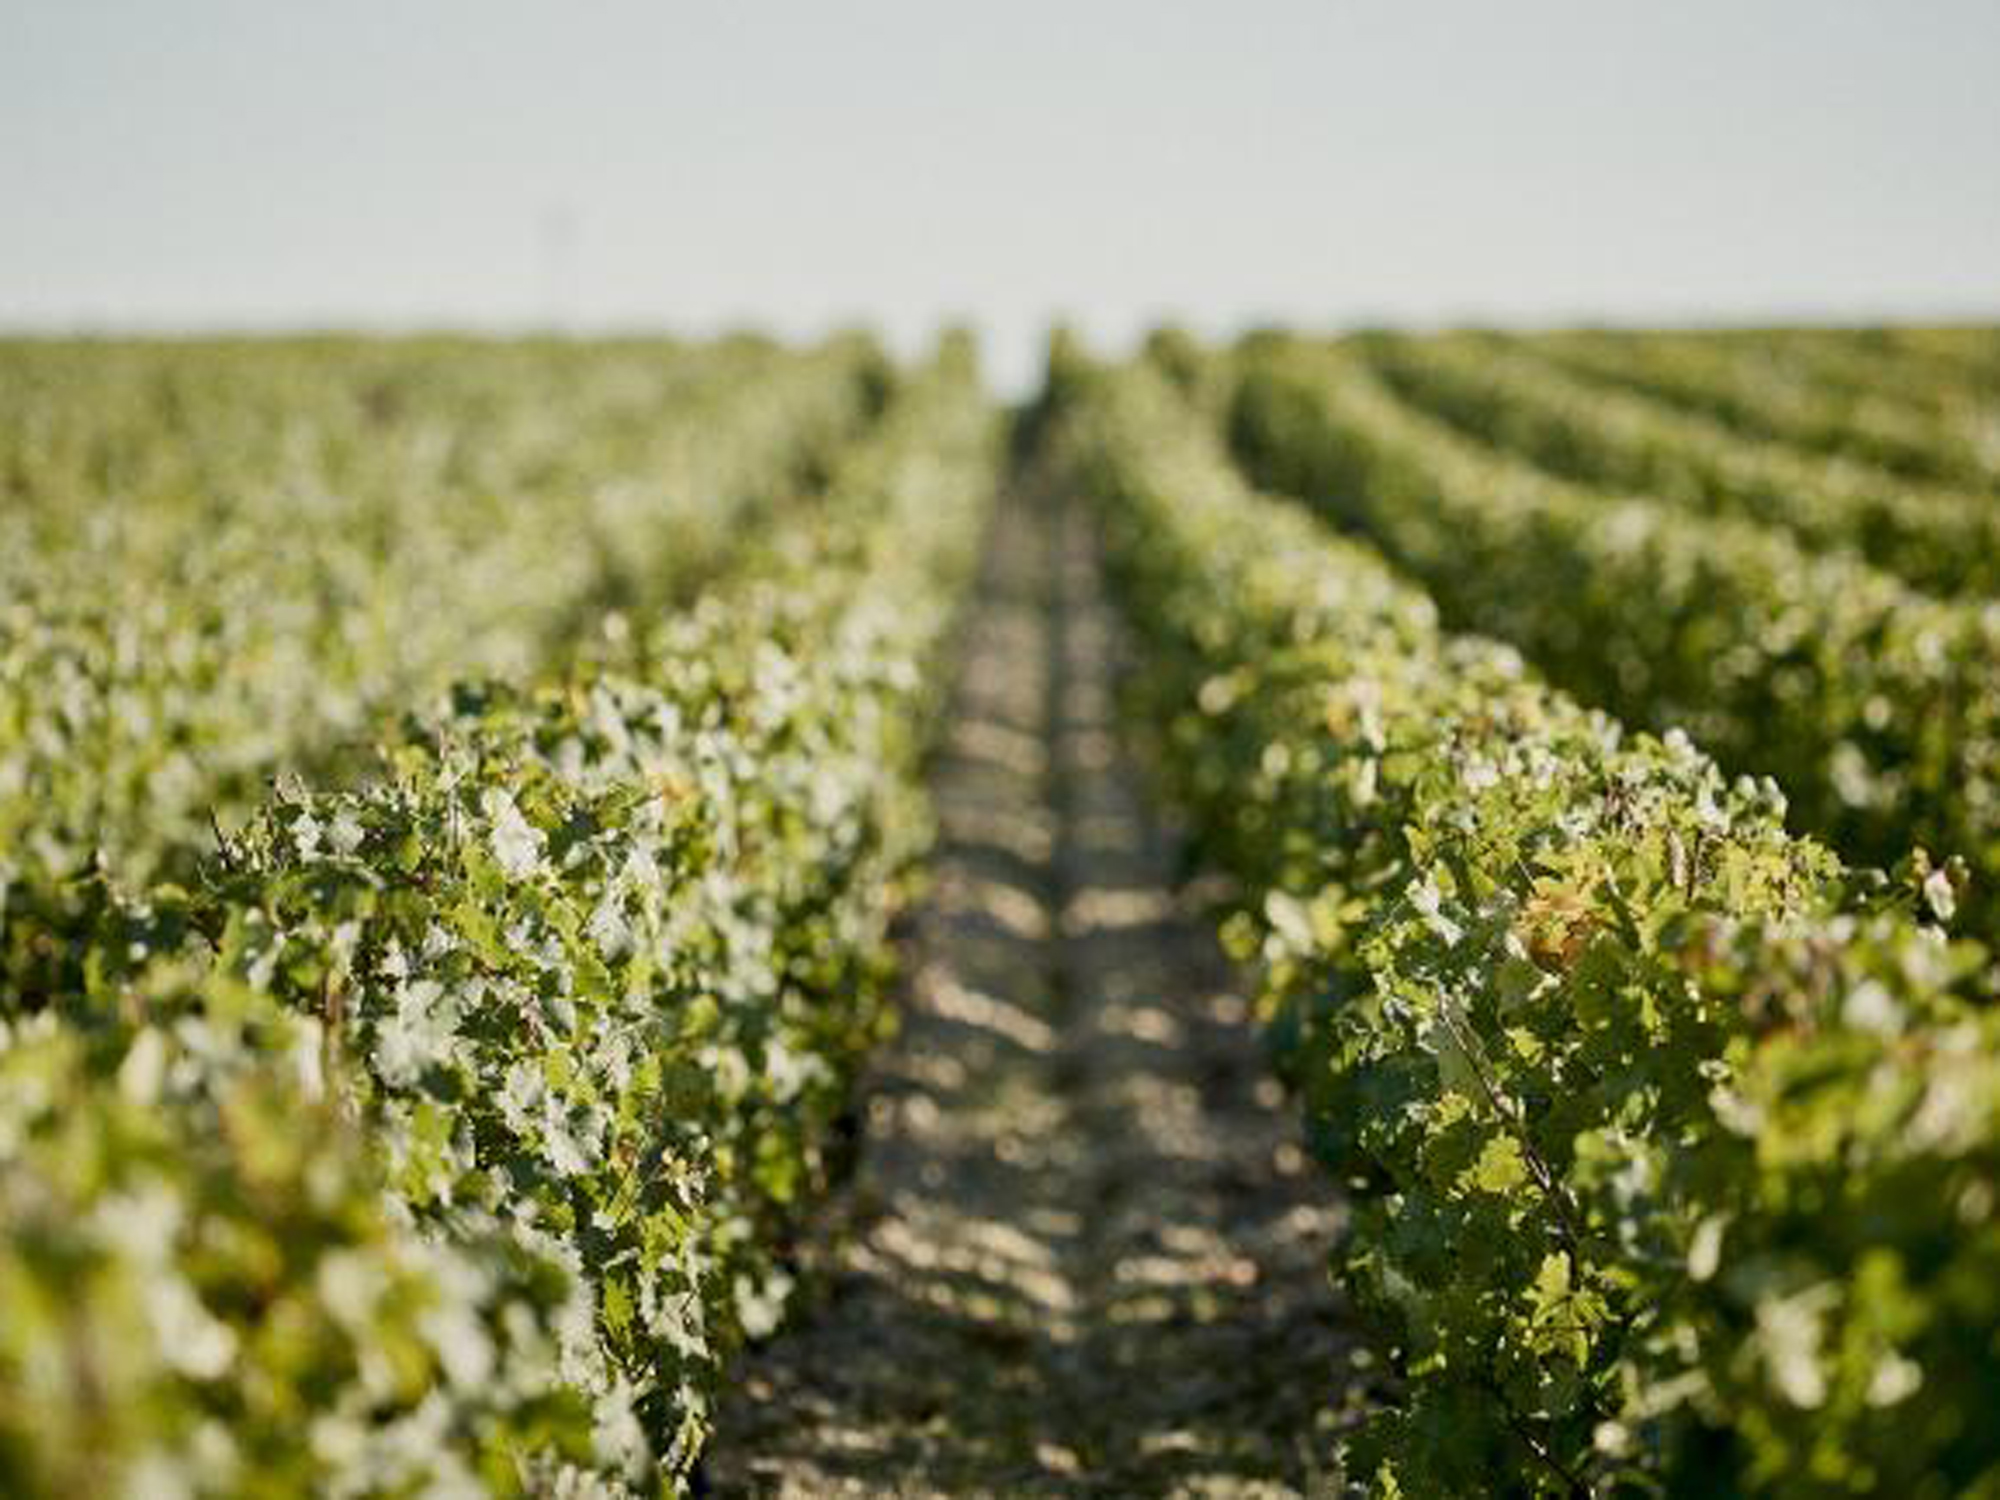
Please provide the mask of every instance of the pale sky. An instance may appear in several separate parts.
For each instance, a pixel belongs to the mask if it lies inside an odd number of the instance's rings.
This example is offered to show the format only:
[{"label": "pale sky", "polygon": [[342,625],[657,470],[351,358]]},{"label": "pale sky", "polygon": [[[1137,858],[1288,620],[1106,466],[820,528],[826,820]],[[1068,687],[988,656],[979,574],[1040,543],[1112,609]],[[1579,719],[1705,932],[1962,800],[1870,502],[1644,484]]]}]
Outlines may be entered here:
[{"label": "pale sky", "polygon": [[1019,387],[1058,316],[1112,341],[1168,316],[1215,334],[1252,322],[2000,316],[2000,5],[1996,0],[1361,3],[1027,0],[981,7],[930,0],[612,4],[386,0],[0,0],[0,327],[157,329],[323,325],[646,326],[698,331],[742,321],[797,335],[860,319],[907,343],[948,317],[974,323],[1002,380]]}]

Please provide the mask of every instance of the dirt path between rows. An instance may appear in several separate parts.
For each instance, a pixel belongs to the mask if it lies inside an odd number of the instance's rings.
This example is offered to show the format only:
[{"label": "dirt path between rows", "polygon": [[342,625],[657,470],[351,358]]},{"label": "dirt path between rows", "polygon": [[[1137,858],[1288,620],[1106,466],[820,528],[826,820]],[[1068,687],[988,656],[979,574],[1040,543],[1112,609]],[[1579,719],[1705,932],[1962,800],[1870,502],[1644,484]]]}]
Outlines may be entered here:
[{"label": "dirt path between rows", "polygon": [[932,782],[942,833],[933,892],[916,922],[904,1030],[875,1068],[860,1165],[819,1248],[821,1291],[787,1330],[743,1361],[706,1468],[707,1487],[720,1494],[1256,1494],[1324,1491],[1357,1341],[1324,1267],[1340,1213],[1334,1189],[1299,1153],[1296,1122],[1269,1079],[1239,985],[1177,876],[1176,844],[1153,810],[1112,703],[1119,639],[1102,598],[1087,524],[1048,500],[1014,499],[1000,518],[962,649],[959,684]]}]

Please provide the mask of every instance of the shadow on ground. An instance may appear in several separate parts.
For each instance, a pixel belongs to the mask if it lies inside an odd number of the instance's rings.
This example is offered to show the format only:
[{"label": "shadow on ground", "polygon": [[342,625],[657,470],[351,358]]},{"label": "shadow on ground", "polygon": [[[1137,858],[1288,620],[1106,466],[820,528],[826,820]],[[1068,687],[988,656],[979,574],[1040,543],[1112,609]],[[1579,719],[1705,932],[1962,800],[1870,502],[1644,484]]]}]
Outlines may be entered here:
[{"label": "shadow on ground", "polygon": [[818,1248],[818,1291],[784,1332],[743,1361],[705,1471],[712,1492],[727,1494],[1244,1494],[1330,1491],[1333,1445],[1363,1399],[1365,1362],[1324,1266],[1341,1215],[1334,1188],[1302,1159],[1294,1121],[1263,1065],[1238,984],[1174,874],[1176,855],[1119,731],[1111,695],[1119,648],[1084,521],[1041,500],[1017,498],[1001,516],[963,646],[955,705],[931,783],[942,828],[934,888],[916,926],[904,1029],[871,1078],[862,1161]]}]

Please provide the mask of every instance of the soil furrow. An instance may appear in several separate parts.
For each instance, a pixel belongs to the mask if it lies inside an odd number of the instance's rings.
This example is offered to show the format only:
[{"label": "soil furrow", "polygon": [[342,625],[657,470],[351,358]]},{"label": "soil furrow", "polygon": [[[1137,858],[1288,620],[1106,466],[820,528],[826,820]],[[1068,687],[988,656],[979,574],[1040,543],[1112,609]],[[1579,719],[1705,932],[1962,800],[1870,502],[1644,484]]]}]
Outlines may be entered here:
[{"label": "soil furrow", "polygon": [[706,1476],[716,1492],[762,1494],[1285,1493],[1323,1488],[1356,1342],[1324,1267],[1340,1215],[1334,1188],[1301,1157],[1296,1123],[1265,1068],[1239,982],[1216,948],[1207,916],[1177,879],[1179,854],[1116,715],[1119,630],[1102,597],[1088,522],[1050,497],[1026,495],[1005,506],[965,635],[955,698],[931,784],[942,832],[931,893],[914,926],[904,1026],[871,1077],[861,1161],[816,1250],[818,1291],[783,1333],[747,1357],[721,1417]]}]

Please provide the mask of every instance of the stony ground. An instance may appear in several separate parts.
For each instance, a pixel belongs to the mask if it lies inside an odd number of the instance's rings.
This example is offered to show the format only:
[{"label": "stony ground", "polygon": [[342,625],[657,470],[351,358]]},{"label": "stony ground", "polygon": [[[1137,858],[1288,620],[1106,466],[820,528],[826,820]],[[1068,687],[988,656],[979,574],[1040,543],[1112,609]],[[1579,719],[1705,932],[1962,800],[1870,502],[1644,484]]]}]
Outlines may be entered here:
[{"label": "stony ground", "polygon": [[743,1361],[704,1478],[720,1494],[1267,1494],[1332,1492],[1336,1432],[1366,1386],[1350,1323],[1324,1270],[1340,1211],[1335,1188],[1300,1156],[1296,1123],[1266,1071],[1237,978],[1215,948],[1208,918],[1177,882],[1177,851],[1113,709],[1120,640],[1100,591],[1088,526],[1048,499],[1018,498],[1002,517],[962,648],[960,683],[932,784],[943,832],[932,895],[916,922],[904,1028],[873,1076],[860,1166],[815,1250],[817,1288],[785,1331]]}]

